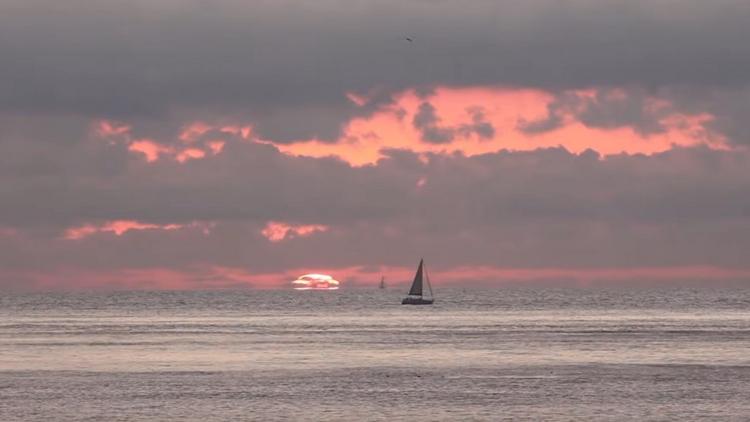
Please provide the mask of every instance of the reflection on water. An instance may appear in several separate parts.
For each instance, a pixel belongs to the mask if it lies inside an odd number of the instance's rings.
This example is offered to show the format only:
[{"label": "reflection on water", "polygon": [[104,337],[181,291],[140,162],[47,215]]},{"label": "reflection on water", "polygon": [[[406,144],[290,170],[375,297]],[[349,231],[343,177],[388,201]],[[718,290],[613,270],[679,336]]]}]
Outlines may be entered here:
[{"label": "reflection on water", "polygon": [[[401,306],[399,291],[359,290],[328,292],[189,292],[17,295],[0,298],[0,400],[14,419],[30,419],[28,406],[47,394],[49,407],[35,413],[42,420],[115,415],[124,419],[154,420],[140,406],[158,407],[157,419],[225,420],[241,414],[251,405],[258,420],[279,419],[339,420],[400,418],[406,415],[423,420],[465,418],[494,420],[497,405],[504,405],[504,416],[568,420],[571,416],[625,418],[722,416],[734,417],[748,411],[750,382],[750,289],[717,290],[699,289],[643,290],[506,289],[479,291],[442,289],[434,306],[418,307]],[[190,400],[191,413],[174,407]]]}]

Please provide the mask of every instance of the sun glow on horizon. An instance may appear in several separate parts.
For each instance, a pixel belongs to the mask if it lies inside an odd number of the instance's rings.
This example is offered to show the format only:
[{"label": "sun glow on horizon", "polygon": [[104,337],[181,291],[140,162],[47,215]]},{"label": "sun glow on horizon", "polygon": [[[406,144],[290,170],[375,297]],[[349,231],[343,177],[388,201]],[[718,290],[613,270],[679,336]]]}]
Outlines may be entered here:
[{"label": "sun glow on horizon", "polygon": [[337,290],[339,287],[339,282],[329,275],[323,274],[306,274],[299,277],[291,283],[295,290]]}]

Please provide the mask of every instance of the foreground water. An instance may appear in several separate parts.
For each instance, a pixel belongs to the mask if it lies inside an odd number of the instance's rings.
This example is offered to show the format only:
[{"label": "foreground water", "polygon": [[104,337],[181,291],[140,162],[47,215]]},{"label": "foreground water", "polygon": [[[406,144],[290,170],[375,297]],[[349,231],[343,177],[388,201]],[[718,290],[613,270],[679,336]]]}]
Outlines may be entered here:
[{"label": "foreground water", "polygon": [[209,421],[238,420],[644,420],[747,420],[750,416],[750,289],[688,289],[632,290],[511,288],[492,290],[441,289],[435,306],[401,306],[399,292],[372,290],[324,292],[164,292],[9,295],[0,298],[0,421],[128,420],[174,420]]}]

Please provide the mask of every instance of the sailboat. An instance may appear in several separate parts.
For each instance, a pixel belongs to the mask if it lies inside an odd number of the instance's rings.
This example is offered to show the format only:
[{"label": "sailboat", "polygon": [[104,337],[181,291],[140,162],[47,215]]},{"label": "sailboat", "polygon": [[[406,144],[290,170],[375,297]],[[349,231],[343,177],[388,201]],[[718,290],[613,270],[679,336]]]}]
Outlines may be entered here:
[{"label": "sailboat", "polygon": [[385,277],[383,276],[381,276],[381,280],[379,286],[380,289],[385,289]]},{"label": "sailboat", "polygon": [[[402,301],[402,305],[428,305],[433,303],[434,301],[433,293],[429,282],[429,278],[424,267],[424,260],[421,259],[413,282],[407,296]],[[422,291],[425,284],[430,295],[426,298]]]}]

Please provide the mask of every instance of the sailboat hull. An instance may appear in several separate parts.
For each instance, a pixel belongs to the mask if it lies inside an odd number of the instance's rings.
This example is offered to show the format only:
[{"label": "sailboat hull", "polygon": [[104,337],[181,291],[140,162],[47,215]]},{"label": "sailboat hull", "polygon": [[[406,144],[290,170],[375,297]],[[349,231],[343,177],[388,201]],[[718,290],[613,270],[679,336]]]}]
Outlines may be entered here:
[{"label": "sailboat hull", "polygon": [[435,299],[428,299],[411,297],[407,297],[402,300],[402,305],[429,305],[433,304],[434,300]]}]

